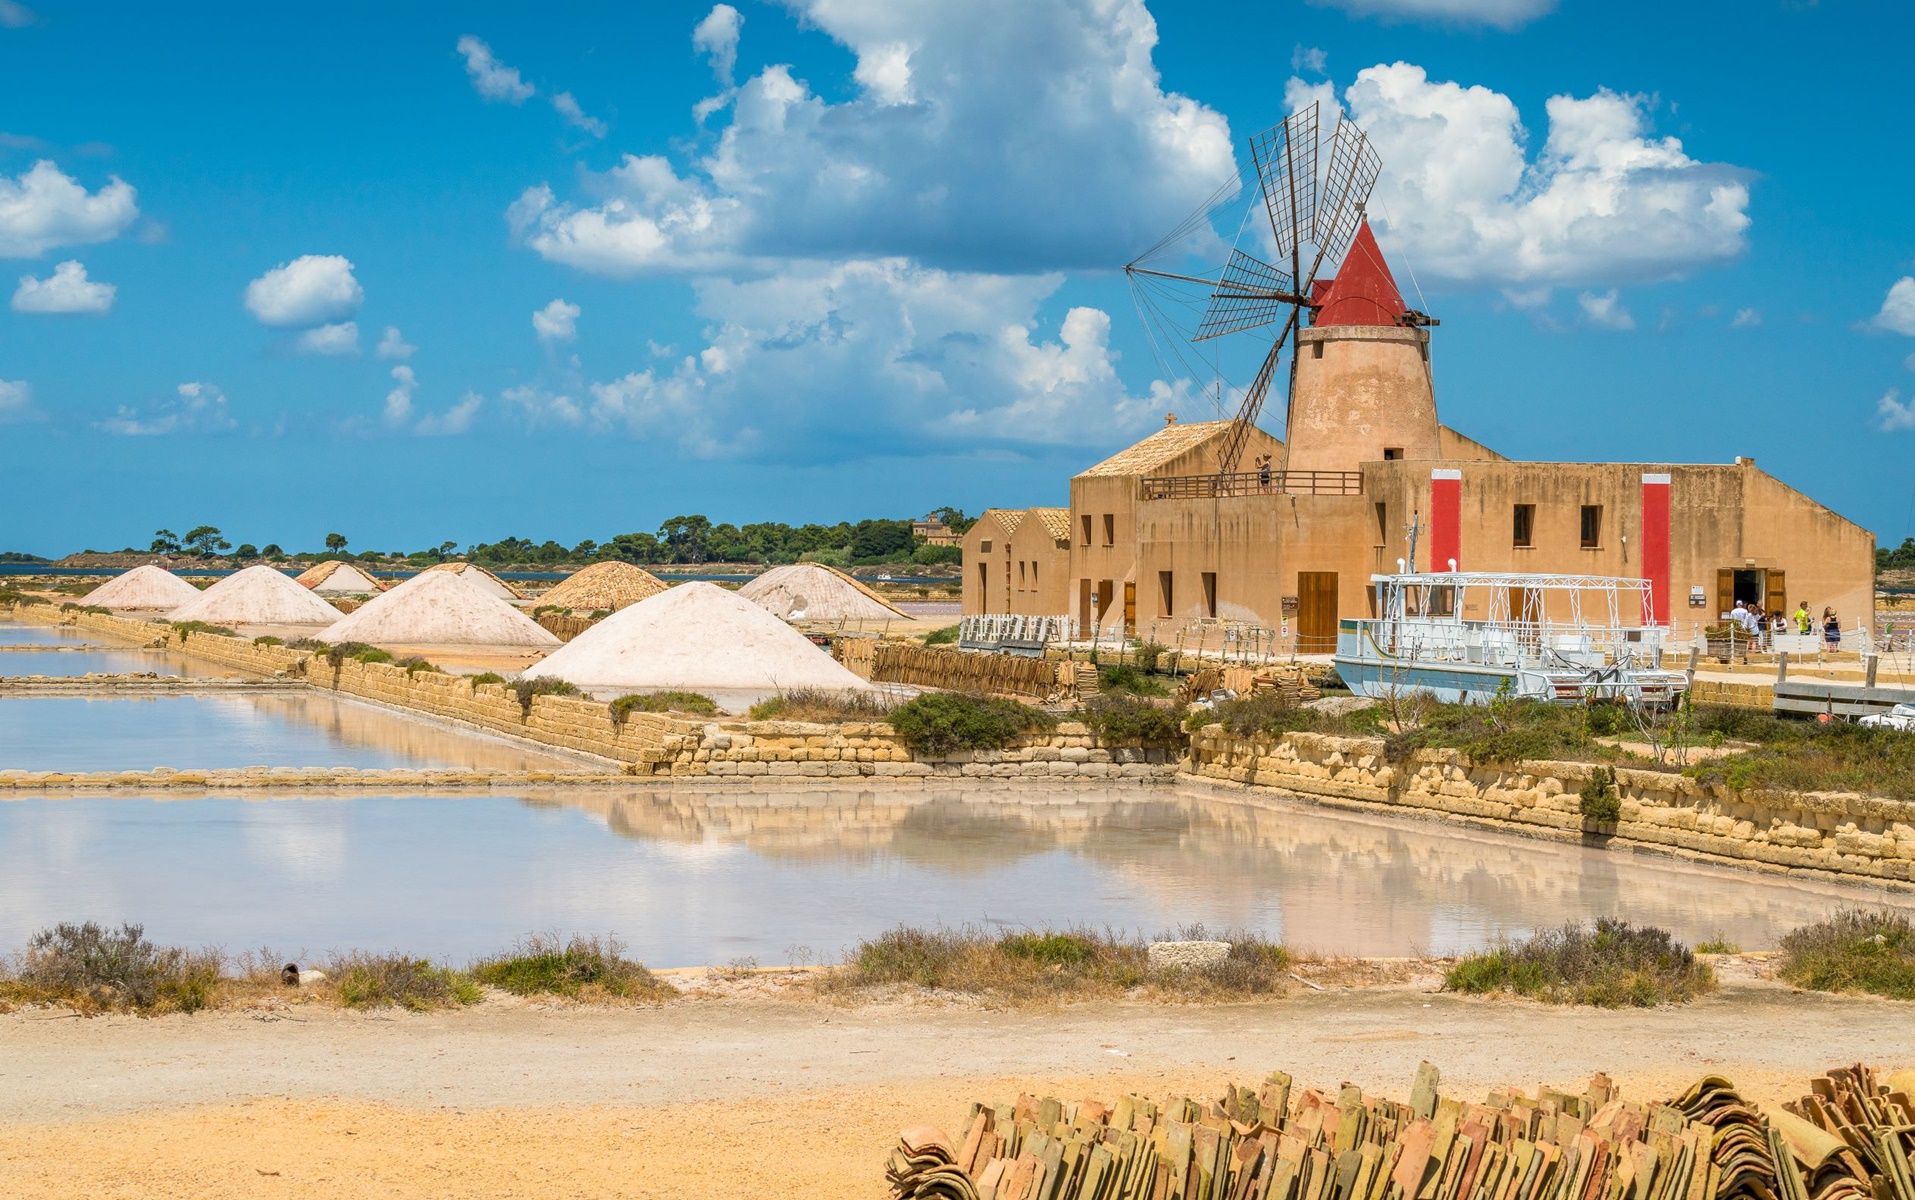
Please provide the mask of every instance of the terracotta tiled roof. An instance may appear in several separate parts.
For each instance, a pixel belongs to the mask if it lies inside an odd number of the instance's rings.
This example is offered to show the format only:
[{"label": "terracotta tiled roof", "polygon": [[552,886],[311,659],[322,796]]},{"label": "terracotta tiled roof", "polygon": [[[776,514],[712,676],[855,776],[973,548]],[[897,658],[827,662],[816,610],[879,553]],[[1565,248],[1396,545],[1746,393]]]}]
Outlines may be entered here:
[{"label": "terracotta tiled roof", "polygon": [[1069,508],[1051,507],[1044,507],[1031,510],[1041,521],[1046,531],[1054,540],[1064,541],[1070,538],[1070,512]]},{"label": "terracotta tiled roof", "polygon": [[980,516],[980,522],[986,518],[995,519],[1007,536],[1015,532],[1020,524],[1024,515],[1024,510],[1009,510],[992,508],[984,511]]},{"label": "terracotta tiled roof", "polygon": [[1222,433],[1231,425],[1231,421],[1209,421],[1167,425],[1141,441],[1080,473],[1080,476],[1107,476],[1146,475]]}]

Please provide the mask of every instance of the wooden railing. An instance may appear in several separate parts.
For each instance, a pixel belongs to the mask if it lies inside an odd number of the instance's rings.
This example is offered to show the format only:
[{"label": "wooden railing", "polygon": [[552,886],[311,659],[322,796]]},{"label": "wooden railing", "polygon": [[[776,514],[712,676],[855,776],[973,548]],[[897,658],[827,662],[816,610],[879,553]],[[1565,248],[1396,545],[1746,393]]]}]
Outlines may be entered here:
[{"label": "wooden railing", "polygon": [[1142,480],[1142,499],[1149,500],[1231,497],[1264,494],[1362,495],[1361,472],[1287,470],[1280,471],[1157,477],[1147,477]]}]

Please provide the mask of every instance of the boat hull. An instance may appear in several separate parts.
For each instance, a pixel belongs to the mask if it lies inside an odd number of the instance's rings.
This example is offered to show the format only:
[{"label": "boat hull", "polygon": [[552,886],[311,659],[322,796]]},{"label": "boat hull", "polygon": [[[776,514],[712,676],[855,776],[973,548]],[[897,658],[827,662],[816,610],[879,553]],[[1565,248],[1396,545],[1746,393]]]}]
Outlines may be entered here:
[{"label": "boat hull", "polygon": [[1338,674],[1354,695],[1386,700],[1392,695],[1425,694],[1445,703],[1488,703],[1506,683],[1512,689],[1516,687],[1516,671],[1463,663],[1444,664],[1428,663],[1408,664],[1336,655],[1333,661]]}]

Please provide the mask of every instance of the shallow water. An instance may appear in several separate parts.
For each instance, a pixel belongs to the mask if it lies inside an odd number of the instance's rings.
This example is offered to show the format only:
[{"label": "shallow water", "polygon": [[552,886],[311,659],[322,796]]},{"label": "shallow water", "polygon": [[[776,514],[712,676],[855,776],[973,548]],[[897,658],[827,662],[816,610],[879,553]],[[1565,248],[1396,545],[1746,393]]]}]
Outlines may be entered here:
[{"label": "shallow water", "polygon": [[68,626],[44,626],[0,621],[0,646],[23,645],[41,646],[85,643],[90,639]]},{"label": "shallow water", "polygon": [[1884,902],[1882,892],[1785,881],[1646,855],[1610,855],[1576,846],[1307,808],[1254,807],[1177,792],[1054,793],[1045,804],[1024,793],[735,792],[650,788],[524,797],[30,798],[0,803],[0,951],[54,920],[139,920],[159,940],[259,947],[302,959],[335,948],[399,948],[458,961],[502,948],[530,931],[615,933],[652,966],[833,959],[847,946],[897,924],[1104,925],[1152,934],[1188,923],[1256,929],[1296,947],[1358,956],[1458,951],[1541,925],[1608,915],[1666,927],[1691,942],[1719,934],[1751,950],[1844,904]]},{"label": "shallow water", "polygon": [[75,677],[91,674],[151,674],[169,676],[240,678],[244,673],[161,651],[113,649],[22,651],[0,650],[0,676],[28,676]]},{"label": "shallow water", "polygon": [[542,752],[506,740],[414,718],[326,694],[273,692],[253,695],[195,695],[128,697],[0,696],[0,769],[75,771],[146,770],[161,767],[206,769],[254,766],[390,768],[394,767],[468,767],[510,770],[579,768],[578,760]]}]

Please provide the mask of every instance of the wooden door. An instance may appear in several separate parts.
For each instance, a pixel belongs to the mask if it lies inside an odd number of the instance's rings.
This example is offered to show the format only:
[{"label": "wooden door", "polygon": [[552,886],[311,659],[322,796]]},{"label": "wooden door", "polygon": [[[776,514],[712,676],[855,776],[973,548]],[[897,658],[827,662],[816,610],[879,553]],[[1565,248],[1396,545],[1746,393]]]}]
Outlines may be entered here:
[{"label": "wooden door", "polygon": [[1780,570],[1767,570],[1765,574],[1765,616],[1771,612],[1781,612],[1786,616],[1792,612],[1789,606],[1786,591],[1786,579],[1785,572]]},{"label": "wooden door", "polygon": [[1330,654],[1335,651],[1338,615],[1338,577],[1336,572],[1298,572],[1297,649],[1299,653]]},{"label": "wooden door", "polygon": [[1092,622],[1092,581],[1088,578],[1084,578],[1080,580],[1079,593],[1079,623],[1080,630],[1087,634]]},{"label": "wooden door", "polygon": [[1123,586],[1124,607],[1123,611],[1124,629],[1126,635],[1133,636],[1137,627],[1136,620],[1136,583],[1127,581]]},{"label": "wooden door", "polygon": [[1721,614],[1733,611],[1735,601],[1734,592],[1734,568],[1719,568],[1717,574],[1717,598],[1716,615],[1709,620],[1711,624],[1721,620]]}]

